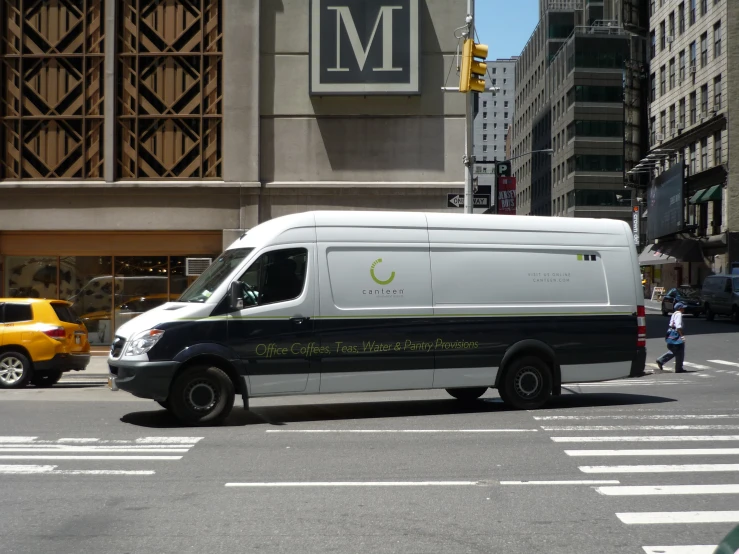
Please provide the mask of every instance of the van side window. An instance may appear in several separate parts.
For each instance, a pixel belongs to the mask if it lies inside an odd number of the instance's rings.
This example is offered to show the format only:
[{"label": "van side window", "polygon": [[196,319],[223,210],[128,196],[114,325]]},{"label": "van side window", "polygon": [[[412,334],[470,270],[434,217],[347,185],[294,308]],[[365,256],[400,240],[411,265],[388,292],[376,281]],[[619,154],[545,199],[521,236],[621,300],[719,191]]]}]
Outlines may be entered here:
[{"label": "van side window", "polygon": [[299,297],[302,292],[306,278],[307,250],[302,248],[295,248],[268,252],[262,255],[242,274],[238,281],[244,284],[243,291],[244,306],[264,305],[287,301]]},{"label": "van side window", "polygon": [[4,316],[2,319],[2,323],[9,323],[29,321],[33,320],[32,310],[30,305],[26,304],[20,304],[6,303],[4,306]]}]

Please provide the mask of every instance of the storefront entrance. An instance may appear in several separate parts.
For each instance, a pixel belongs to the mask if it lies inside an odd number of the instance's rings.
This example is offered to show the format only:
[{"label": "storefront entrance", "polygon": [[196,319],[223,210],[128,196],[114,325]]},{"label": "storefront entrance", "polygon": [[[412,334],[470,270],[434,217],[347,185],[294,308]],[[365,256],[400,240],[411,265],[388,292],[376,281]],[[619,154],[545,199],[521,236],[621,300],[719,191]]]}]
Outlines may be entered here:
[{"label": "storefront entrance", "polygon": [[70,301],[74,310],[87,326],[91,345],[109,345],[119,326],[147,310],[179,297],[221,250],[222,236],[221,232],[148,233],[86,232],[44,233],[0,232],[0,297],[22,297],[62,299]]}]

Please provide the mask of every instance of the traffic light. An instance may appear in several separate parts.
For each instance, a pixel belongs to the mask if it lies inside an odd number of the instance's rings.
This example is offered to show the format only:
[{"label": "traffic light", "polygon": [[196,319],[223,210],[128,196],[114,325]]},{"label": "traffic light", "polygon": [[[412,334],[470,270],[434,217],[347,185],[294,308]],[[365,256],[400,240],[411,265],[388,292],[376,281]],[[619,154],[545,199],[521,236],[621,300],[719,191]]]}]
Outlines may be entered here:
[{"label": "traffic light", "polygon": [[478,92],[485,92],[485,76],[487,69],[487,64],[483,61],[479,61],[474,58],[486,59],[488,54],[488,46],[481,44],[475,44],[472,38],[464,40],[460,77],[459,91],[467,93],[471,91]]}]

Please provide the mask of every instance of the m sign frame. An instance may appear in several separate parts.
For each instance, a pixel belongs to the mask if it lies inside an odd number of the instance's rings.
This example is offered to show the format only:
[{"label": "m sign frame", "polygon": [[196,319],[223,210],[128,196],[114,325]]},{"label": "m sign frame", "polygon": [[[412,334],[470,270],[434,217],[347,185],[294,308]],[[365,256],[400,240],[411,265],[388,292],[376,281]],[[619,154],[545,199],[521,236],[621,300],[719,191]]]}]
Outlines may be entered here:
[{"label": "m sign frame", "polygon": [[310,0],[310,95],[383,95],[394,94],[413,95],[420,94],[420,49],[419,0]]}]

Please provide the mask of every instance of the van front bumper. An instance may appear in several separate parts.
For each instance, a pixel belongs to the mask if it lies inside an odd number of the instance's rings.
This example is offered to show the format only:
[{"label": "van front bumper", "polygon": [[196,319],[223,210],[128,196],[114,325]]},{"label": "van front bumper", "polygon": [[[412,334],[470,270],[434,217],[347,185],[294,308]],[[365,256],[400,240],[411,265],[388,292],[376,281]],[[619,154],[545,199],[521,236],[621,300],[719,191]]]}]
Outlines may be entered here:
[{"label": "van front bumper", "polygon": [[646,375],[645,371],[646,363],[647,351],[646,347],[639,347],[637,351],[636,357],[632,361],[632,363],[629,377],[633,378],[640,377]]},{"label": "van front bumper", "polygon": [[173,361],[137,361],[109,360],[110,377],[114,380],[115,388],[128,392],[137,397],[162,401],[166,400],[169,395],[170,386],[175,373],[180,364]]}]

